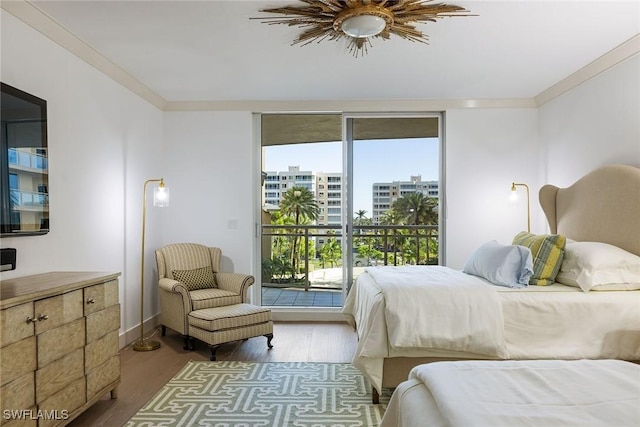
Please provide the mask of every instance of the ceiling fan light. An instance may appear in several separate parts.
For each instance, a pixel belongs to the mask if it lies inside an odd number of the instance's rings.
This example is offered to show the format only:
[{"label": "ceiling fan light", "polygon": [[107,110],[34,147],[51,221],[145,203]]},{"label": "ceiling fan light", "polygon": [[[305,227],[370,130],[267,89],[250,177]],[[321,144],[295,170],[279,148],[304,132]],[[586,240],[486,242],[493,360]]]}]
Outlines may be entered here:
[{"label": "ceiling fan light", "polygon": [[374,36],[379,34],[386,28],[386,21],[382,17],[368,14],[362,14],[347,18],[342,23],[341,29],[345,34],[354,38],[365,38]]}]

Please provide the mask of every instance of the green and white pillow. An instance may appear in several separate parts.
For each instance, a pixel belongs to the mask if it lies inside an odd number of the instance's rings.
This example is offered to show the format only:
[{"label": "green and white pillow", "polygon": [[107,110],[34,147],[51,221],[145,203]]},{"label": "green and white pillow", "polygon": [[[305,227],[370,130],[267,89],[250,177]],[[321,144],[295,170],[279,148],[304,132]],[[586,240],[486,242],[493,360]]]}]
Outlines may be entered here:
[{"label": "green and white pillow", "polygon": [[529,279],[529,284],[543,286],[553,284],[560,269],[564,256],[564,251],[566,243],[566,237],[560,234],[538,235],[526,232],[520,232],[514,238],[512,244],[524,246],[530,249],[533,257],[533,267],[534,275]]},{"label": "green and white pillow", "polygon": [[212,288],[217,287],[214,274],[211,266],[204,267],[191,270],[173,270],[172,272],[174,280],[176,280],[184,284],[186,288],[190,291],[201,289]]}]

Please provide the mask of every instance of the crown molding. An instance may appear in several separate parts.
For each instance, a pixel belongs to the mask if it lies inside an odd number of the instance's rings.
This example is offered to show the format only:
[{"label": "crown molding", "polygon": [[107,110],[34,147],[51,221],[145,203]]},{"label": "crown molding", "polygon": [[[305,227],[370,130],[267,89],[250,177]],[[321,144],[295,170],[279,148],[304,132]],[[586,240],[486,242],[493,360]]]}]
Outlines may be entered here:
[{"label": "crown molding", "polygon": [[253,100],[243,101],[168,101],[164,111],[238,111],[271,112],[296,111],[311,111],[316,112],[320,111],[335,112],[347,111],[370,112],[402,112],[425,111],[438,111],[450,109],[491,108],[537,108],[534,99],[448,99],[432,100],[428,99],[368,100],[334,100],[266,101]]},{"label": "crown molding", "polygon": [[640,34],[636,34],[635,36],[608,52],[576,72],[567,77],[534,97],[537,106],[541,106],[559,96],[615,66],[621,63],[627,59],[640,53]]},{"label": "crown molding", "polygon": [[443,99],[439,100],[421,99],[399,100],[311,100],[291,101],[287,100],[207,101],[168,101],[111,61],[84,41],[72,33],[35,5],[27,0],[0,1],[0,7],[4,10],[72,53],[112,79],[161,110],[166,111],[262,111],[266,112],[283,111],[354,111],[367,112],[390,111],[438,111],[450,109],[497,108],[536,108],[559,96],[640,52],[640,34],[639,34],[532,98],[502,99]]},{"label": "crown molding", "polygon": [[121,68],[112,62],[92,47],[65,28],[34,4],[24,0],[0,1],[0,7],[7,12],[44,35],[48,38],[75,55],[126,88],[158,108],[164,111],[167,101]]}]

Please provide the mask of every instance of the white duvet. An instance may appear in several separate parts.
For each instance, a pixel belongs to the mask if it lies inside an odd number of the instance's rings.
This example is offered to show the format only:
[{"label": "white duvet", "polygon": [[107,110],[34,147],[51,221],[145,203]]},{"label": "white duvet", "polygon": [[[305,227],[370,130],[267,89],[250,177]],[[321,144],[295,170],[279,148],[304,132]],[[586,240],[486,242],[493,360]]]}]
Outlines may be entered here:
[{"label": "white duvet", "polygon": [[[629,362],[614,360],[581,360],[573,361],[540,360],[536,361],[480,361],[438,362],[416,366],[408,377],[422,382],[429,391],[440,415],[448,427],[502,427],[536,426],[553,427],[579,426],[584,427],[636,427],[640,425],[640,366]],[[424,419],[424,414],[411,414],[414,420]],[[388,417],[394,417],[394,402]]]},{"label": "white duvet", "polygon": [[373,278],[384,296],[385,304],[385,314],[389,345],[396,349],[424,348],[472,352],[478,354],[496,357],[505,357],[504,324],[500,302],[496,290],[474,277],[446,267],[436,266],[408,266],[396,267],[386,266],[365,269],[365,273]]}]

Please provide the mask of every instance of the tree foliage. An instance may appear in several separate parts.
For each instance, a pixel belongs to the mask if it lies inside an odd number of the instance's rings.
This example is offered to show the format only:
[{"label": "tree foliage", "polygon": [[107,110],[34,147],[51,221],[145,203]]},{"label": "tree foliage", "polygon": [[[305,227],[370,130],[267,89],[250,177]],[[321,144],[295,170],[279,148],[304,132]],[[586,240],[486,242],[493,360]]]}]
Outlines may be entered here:
[{"label": "tree foliage", "polygon": [[415,225],[434,225],[438,223],[438,199],[434,197],[430,197],[418,192],[407,194],[396,201],[393,205],[392,209],[403,222],[404,224]]}]

